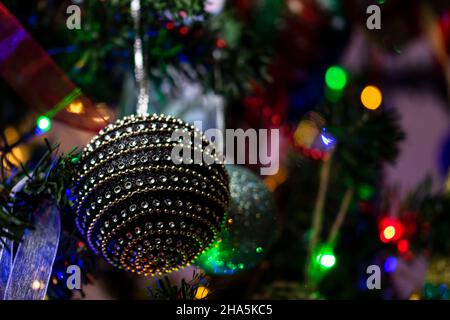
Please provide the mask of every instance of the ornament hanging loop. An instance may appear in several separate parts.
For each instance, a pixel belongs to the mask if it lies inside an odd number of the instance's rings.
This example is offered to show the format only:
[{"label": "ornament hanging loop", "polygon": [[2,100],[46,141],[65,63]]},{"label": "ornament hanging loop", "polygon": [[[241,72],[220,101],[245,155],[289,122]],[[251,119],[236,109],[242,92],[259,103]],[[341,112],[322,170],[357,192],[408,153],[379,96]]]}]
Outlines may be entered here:
[{"label": "ornament hanging loop", "polygon": [[148,78],[144,63],[143,47],[143,43],[140,30],[141,18],[141,0],[132,0],[130,4],[131,10],[131,15],[133,20],[135,37],[134,40],[134,74],[138,89],[137,104],[136,110],[137,114],[146,114],[148,111],[149,96],[148,91]]}]

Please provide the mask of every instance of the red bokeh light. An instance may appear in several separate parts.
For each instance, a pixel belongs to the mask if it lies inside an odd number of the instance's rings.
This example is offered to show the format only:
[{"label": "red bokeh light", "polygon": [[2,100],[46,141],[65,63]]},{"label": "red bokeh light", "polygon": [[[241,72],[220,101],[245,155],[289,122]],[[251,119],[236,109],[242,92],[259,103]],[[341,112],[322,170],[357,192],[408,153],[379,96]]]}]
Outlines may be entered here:
[{"label": "red bokeh light", "polygon": [[398,219],[390,217],[386,217],[381,220],[379,224],[380,236],[380,240],[385,243],[397,241],[398,240],[403,236],[404,232],[404,227],[403,225]]},{"label": "red bokeh light", "polygon": [[409,250],[409,242],[407,240],[403,239],[397,243],[397,248],[400,254],[404,254],[408,252]]}]

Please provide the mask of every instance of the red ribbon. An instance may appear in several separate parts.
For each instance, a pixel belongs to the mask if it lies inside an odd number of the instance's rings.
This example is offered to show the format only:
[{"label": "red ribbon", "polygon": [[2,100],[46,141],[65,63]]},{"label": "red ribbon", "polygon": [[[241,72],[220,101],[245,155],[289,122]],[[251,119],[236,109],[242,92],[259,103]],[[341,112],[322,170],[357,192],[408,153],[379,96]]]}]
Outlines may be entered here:
[{"label": "red ribbon", "polygon": [[[8,10],[4,5],[0,2],[0,74],[29,106],[41,114],[47,115],[74,127],[97,132],[107,124],[94,106],[91,100],[82,94],[80,89],[71,81],[49,56],[46,51],[37,44],[20,23]],[[67,108],[72,103],[76,103],[79,107],[82,102],[82,108],[78,107],[77,113],[69,112]]]}]

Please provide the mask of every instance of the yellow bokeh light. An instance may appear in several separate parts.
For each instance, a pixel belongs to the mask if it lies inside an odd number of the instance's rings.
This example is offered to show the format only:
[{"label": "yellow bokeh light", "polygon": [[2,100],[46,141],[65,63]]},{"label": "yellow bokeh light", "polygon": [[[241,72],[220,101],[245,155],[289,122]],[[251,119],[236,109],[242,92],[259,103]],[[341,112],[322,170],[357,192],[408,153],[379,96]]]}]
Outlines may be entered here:
[{"label": "yellow bokeh light", "polygon": [[276,180],[275,178],[268,176],[270,177],[265,178],[264,181],[265,184],[268,189],[272,192],[274,192],[276,189],[278,185]]},{"label": "yellow bokeh light", "polygon": [[[8,163],[16,167],[20,166],[21,163],[25,163],[28,159],[29,155],[28,154],[28,146],[23,144],[18,146],[11,149],[5,156],[6,159],[4,159],[3,164],[6,168],[10,168],[9,167]],[[5,137],[9,145],[11,145],[15,143],[19,140],[20,136],[19,132],[13,127],[9,127],[4,130]]]},{"label": "yellow bokeh light", "polygon": [[4,166],[8,168],[8,164],[10,164],[15,167],[19,167],[21,163],[25,163],[28,157],[27,156],[24,151],[24,148],[20,147],[16,147],[10,150],[10,152],[6,154],[6,158],[4,161]]},{"label": "yellow bokeh light", "polygon": [[278,187],[280,185],[285,182],[288,176],[286,167],[281,166],[283,167],[280,167],[278,172],[275,175],[266,177],[264,180],[264,182],[267,188],[272,192],[274,192]]},{"label": "yellow bokeh light", "polygon": [[96,113],[99,115],[94,117],[93,118],[92,120],[98,123],[104,123],[110,120],[111,117],[109,113],[109,109],[106,103],[99,103],[95,105],[96,111]]},{"label": "yellow bokeh light", "polygon": [[365,107],[370,110],[375,110],[379,108],[381,106],[383,98],[380,89],[374,86],[366,86],[362,92],[361,95],[361,101],[364,106]]},{"label": "yellow bokeh light", "polygon": [[396,232],[395,228],[393,226],[389,226],[385,228],[383,232],[385,238],[389,240],[390,239],[391,239],[395,236]]},{"label": "yellow bokeh light", "polygon": [[78,69],[80,69],[84,67],[88,59],[87,60],[87,55],[84,55],[83,57],[76,62],[75,67]]},{"label": "yellow bokeh light", "polygon": [[294,134],[294,140],[296,145],[299,146],[306,147],[310,147],[313,143],[316,137],[319,133],[319,130],[314,122],[310,120],[302,120],[299,124]]},{"label": "yellow bokeh light", "polygon": [[202,286],[199,286],[196,293],[195,298],[195,299],[199,300],[204,299],[208,296],[209,292],[209,291],[206,287]]},{"label": "yellow bokeh light", "polygon": [[409,300],[420,300],[420,295],[418,293],[414,293],[410,296]]},{"label": "yellow bokeh light", "polygon": [[74,101],[67,107],[67,111],[71,113],[78,114],[79,114],[83,113],[84,109],[83,103],[80,101]]},{"label": "yellow bokeh light", "polygon": [[13,127],[9,127],[4,130],[4,133],[9,144],[13,144],[19,140],[20,136],[18,131],[14,128]]},{"label": "yellow bokeh light", "polygon": [[34,280],[31,285],[32,289],[36,291],[44,288],[45,287],[43,282],[38,280]]}]

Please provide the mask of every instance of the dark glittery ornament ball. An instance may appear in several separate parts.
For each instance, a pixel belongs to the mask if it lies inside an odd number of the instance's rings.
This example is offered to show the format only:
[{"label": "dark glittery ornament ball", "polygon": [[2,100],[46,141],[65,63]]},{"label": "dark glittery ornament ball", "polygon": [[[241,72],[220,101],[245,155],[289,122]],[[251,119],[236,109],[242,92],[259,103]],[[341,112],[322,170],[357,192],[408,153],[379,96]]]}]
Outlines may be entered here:
[{"label": "dark glittery ornament ball", "polygon": [[212,164],[175,164],[171,157],[172,150],[176,146],[186,145],[186,141],[172,139],[172,132],[180,130],[189,134],[193,143],[188,145],[188,150],[197,155],[210,143],[195,127],[173,117],[161,115],[138,115],[124,118],[108,126],[86,146],[79,162],[79,170],[76,178],[74,191],[76,196],[76,225],[93,250],[114,266],[133,272],[148,275],[167,273],[188,265],[210,246],[218,234],[229,200],[228,177],[223,164],[216,162]]}]

